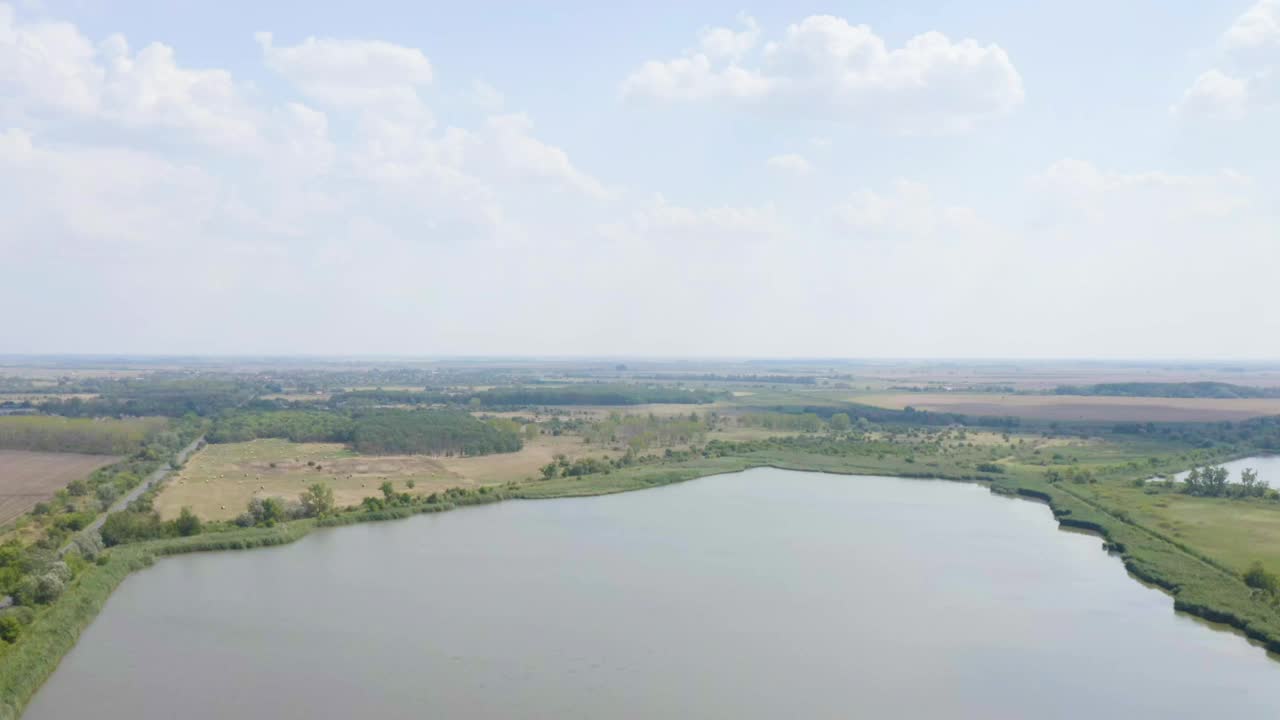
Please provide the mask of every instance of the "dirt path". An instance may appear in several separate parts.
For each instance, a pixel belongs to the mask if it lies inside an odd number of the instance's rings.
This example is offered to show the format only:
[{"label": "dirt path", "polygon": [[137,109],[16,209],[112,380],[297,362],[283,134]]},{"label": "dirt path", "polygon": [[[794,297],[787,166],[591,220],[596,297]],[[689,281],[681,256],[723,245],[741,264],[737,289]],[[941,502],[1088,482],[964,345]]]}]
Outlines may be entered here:
[{"label": "dirt path", "polygon": [[[93,522],[83,529],[59,550],[59,554],[65,554],[74,544],[75,537],[87,535],[97,531],[103,524],[109,514],[123,510],[134,500],[165,479],[175,469],[172,462],[154,471],[133,489],[115,501],[106,512],[101,513]],[[200,442],[205,439],[202,435],[176,454],[177,465],[183,464],[197,448]]]}]

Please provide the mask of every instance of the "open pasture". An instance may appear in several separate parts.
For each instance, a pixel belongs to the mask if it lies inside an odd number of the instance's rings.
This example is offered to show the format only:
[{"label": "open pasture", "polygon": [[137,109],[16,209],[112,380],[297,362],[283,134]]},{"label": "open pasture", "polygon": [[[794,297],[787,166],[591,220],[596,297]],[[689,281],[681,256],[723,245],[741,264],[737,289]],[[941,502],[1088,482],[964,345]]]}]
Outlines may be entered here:
[{"label": "open pasture", "polygon": [[958,413],[979,416],[1010,416],[1028,419],[1059,421],[1165,422],[1214,422],[1280,414],[1280,399],[1266,398],[1229,399],[1209,398],[1165,398],[1043,395],[1009,395],[978,393],[900,393],[851,396],[848,401],[894,409],[913,407],[918,410]]},{"label": "open pasture", "polygon": [[[467,487],[521,480],[539,475],[540,468],[560,453],[570,457],[615,455],[584,443],[580,437],[543,435],[527,441],[521,451],[469,457],[449,457],[418,455],[360,455],[337,443],[295,443],[274,439],[209,445],[190,459],[184,469],[168,482],[154,502],[163,519],[174,518],[185,505],[204,519],[227,520],[241,514],[252,497],[281,497],[293,502],[312,483],[324,482],[333,488],[337,506],[357,505],[364,497],[381,496],[381,482],[391,481],[398,492],[427,494],[453,487]],[[407,486],[409,479],[416,484],[412,489]]]},{"label": "open pasture", "polygon": [[1280,570],[1280,503],[1263,500],[1242,501],[1224,498],[1196,497],[1173,490],[1140,488],[1118,484],[1100,483],[1078,491],[1091,493],[1108,506],[1125,508],[1133,520],[1166,536],[1192,546],[1212,558],[1242,573],[1252,562],[1261,561],[1270,571]]},{"label": "open pasture", "polygon": [[7,523],[28,511],[37,503],[51,498],[55,492],[75,480],[82,479],[97,469],[116,462],[119,458],[110,456],[0,449],[0,523]]}]

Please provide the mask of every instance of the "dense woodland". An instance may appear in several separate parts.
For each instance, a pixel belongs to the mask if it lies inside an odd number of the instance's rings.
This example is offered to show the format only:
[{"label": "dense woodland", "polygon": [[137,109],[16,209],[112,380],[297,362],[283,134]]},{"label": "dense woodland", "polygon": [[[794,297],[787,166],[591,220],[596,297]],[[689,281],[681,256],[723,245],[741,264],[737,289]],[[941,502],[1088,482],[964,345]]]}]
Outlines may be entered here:
[{"label": "dense woodland", "polygon": [[1280,398],[1280,388],[1258,387],[1245,386],[1220,382],[1193,382],[1171,383],[1149,382],[1131,382],[1127,383],[1107,383],[1079,386],[1060,386],[1053,391],[1057,395],[1140,397],[1237,399],[1242,398]]},{"label": "dense woodland", "polygon": [[522,446],[517,427],[508,421],[498,422],[481,421],[465,411],[444,409],[365,409],[350,414],[335,410],[255,410],[231,412],[217,418],[207,436],[210,443],[239,442],[262,438],[279,438],[299,442],[346,442],[358,451],[371,454],[417,454],[472,455],[518,451]]},{"label": "dense woodland", "polygon": [[523,445],[517,432],[497,424],[479,420],[468,413],[460,411],[385,410],[358,417],[353,430],[352,447],[359,452],[374,454],[414,454],[477,455],[518,451]]},{"label": "dense woodland", "polygon": [[164,418],[136,418],[127,420],[51,417],[45,416],[0,417],[0,449],[116,455],[125,455],[135,450],[147,440],[163,430],[169,423]]}]

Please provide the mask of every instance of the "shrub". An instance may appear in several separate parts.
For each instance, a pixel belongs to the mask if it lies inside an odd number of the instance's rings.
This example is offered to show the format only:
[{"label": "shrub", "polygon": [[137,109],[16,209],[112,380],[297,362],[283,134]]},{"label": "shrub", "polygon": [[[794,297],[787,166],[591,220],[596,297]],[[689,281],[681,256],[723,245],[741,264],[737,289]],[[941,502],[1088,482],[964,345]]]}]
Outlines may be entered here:
[{"label": "shrub", "polygon": [[286,519],[286,509],[282,500],[276,496],[266,498],[254,498],[248,502],[248,514],[251,518],[251,524],[256,525],[272,526]]},{"label": "shrub", "polygon": [[11,615],[6,615],[0,618],[0,640],[12,644],[17,640],[21,632],[22,625],[17,618]]},{"label": "shrub", "polygon": [[157,515],[153,512],[140,512],[132,510],[127,510],[108,515],[100,531],[104,545],[109,547],[130,542],[161,537],[164,533],[164,528]]},{"label": "shrub", "polygon": [[1243,575],[1244,582],[1250,587],[1268,592],[1273,594],[1280,590],[1280,579],[1275,575],[1266,571],[1259,561],[1255,561]]},{"label": "shrub", "polygon": [[174,520],[174,526],[176,531],[179,536],[186,537],[198,534],[203,530],[202,521],[192,511],[190,507],[183,507],[180,512],[179,517]]}]

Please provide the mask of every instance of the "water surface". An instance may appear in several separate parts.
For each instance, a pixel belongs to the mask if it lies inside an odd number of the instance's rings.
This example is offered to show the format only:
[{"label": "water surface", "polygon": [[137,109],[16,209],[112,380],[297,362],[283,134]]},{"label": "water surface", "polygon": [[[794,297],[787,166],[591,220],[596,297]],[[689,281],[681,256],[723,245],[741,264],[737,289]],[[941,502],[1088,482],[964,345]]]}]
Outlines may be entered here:
[{"label": "water surface", "polygon": [[641,492],[596,498],[506,503],[405,520],[321,531],[286,547],[170,558],[126,580],[30,706],[26,720],[218,718],[890,718],[1280,718],[1280,666],[1237,636],[1207,629],[1174,613],[1169,597],[1132,580],[1096,537],[1060,532],[1045,505],[993,496],[981,486],[947,482],[838,476],[760,469]]},{"label": "water surface", "polygon": [[[1243,470],[1250,469],[1257,471],[1259,480],[1266,482],[1273,488],[1280,489],[1280,455],[1266,455],[1245,458],[1219,464],[1230,472],[1228,482],[1239,484]],[[1175,474],[1175,480],[1184,481],[1190,470]]]}]

